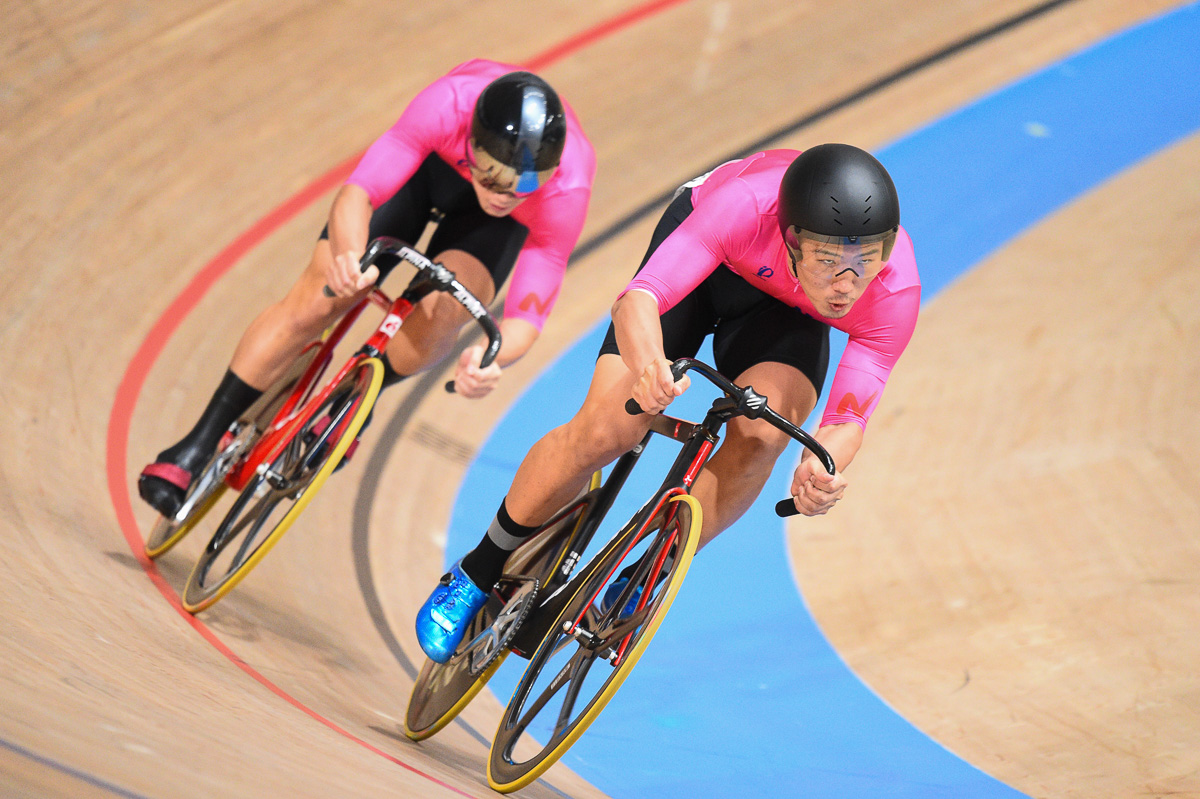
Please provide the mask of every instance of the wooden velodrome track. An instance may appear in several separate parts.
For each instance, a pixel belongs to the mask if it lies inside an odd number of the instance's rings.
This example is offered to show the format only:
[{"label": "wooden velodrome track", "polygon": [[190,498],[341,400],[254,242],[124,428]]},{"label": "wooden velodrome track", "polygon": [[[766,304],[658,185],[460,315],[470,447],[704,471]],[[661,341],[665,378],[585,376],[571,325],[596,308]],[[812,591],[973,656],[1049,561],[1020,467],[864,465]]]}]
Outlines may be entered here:
[{"label": "wooden velodrome track", "polygon": [[[408,413],[406,432],[397,442],[377,433],[245,584],[193,624],[173,600],[201,541],[188,540],[154,569],[130,543],[152,520],[131,492],[135,471],[195,418],[245,324],[303,265],[330,201],[330,182],[297,196],[384,131],[414,92],[453,64],[478,55],[535,66],[575,105],[597,149],[600,169],[585,241],[734,151],[913,63],[1041,6],[1029,0],[897,0],[836,4],[696,0],[647,6],[615,0],[561,7],[544,3],[273,3],[254,0],[140,3],[50,0],[9,4],[0,62],[1,395],[8,422],[0,457],[0,632],[0,796],[489,796],[482,764],[499,704],[484,695],[456,725],[419,747],[399,733],[417,651],[410,618],[440,569],[446,517],[466,461],[515,396],[560,350],[603,315],[642,251],[655,214],[604,240],[575,263],[544,338],[490,399],[474,404],[407,384],[384,396],[379,414]],[[852,493],[831,516],[789,528],[797,576],[816,619],[849,665],[902,715],[955,753],[1018,790],[1039,797],[1200,796],[1195,573],[1200,564],[1197,397],[1197,191],[1200,144],[1193,136],[1007,246],[928,305],[852,474]],[[1064,1],[901,77],[798,130],[783,147],[840,139],[873,148],[1110,33],[1177,5],[1175,0]],[[367,553],[347,545],[355,492],[369,462],[383,464]],[[522,796],[601,795],[560,765]],[[1153,201],[1166,217],[1157,237],[1128,222],[1130,209]],[[1068,266],[1047,276],[1038,256],[1049,248]],[[1147,327],[1120,323],[1149,307],[1161,311]]]}]

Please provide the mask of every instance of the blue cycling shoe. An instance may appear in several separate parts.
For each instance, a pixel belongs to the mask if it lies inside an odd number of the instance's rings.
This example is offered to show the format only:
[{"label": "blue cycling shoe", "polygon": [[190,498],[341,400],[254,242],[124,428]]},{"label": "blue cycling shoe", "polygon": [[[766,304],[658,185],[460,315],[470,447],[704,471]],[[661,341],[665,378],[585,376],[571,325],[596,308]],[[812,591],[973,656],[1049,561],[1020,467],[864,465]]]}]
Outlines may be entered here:
[{"label": "blue cycling shoe", "polygon": [[472,620],[487,601],[487,593],[476,586],[460,567],[461,561],[454,564],[419,610],[416,619],[416,630],[419,643],[428,657],[439,664],[448,662],[461,642]]},{"label": "blue cycling shoe", "polygon": [[[601,614],[605,614],[613,607],[628,584],[628,578],[619,576],[610,585],[601,599],[598,609]],[[638,602],[642,594],[642,586],[637,586],[617,617],[618,620],[629,617],[636,611]]]}]

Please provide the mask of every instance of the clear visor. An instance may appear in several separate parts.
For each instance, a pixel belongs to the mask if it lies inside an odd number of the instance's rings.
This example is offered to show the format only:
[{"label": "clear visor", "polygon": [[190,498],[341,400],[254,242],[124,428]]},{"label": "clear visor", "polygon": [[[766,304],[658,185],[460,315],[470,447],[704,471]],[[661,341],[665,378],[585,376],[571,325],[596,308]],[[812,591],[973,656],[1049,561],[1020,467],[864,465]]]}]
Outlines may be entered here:
[{"label": "clear visor", "polygon": [[517,197],[525,197],[535,192],[549,181],[558,169],[554,167],[540,171],[533,170],[521,171],[502,163],[481,148],[476,148],[474,139],[469,139],[467,147],[467,159],[469,168],[475,180],[485,189],[492,192],[511,194]]},{"label": "clear visor", "polygon": [[784,239],[794,264],[805,263],[801,250],[801,238],[828,246],[831,254],[836,254],[841,260],[836,275],[848,270],[859,278],[874,277],[888,260],[895,241],[896,231],[892,230],[867,236],[830,236],[789,225],[784,234]]}]

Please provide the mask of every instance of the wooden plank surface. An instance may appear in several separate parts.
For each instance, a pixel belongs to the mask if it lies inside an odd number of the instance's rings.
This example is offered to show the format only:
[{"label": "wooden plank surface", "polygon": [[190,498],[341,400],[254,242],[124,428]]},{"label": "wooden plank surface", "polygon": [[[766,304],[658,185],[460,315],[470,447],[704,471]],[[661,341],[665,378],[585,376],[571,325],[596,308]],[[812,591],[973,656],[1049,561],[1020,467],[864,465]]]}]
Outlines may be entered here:
[{"label": "wooden plank surface", "polygon": [[[200,269],[261,217],[382,133],[416,90],[457,62],[481,55],[520,63],[637,5],[609,0],[558,10],[547,3],[262,2],[51,2],[9,8],[0,64],[0,346],[6,378],[0,388],[9,423],[0,457],[0,697],[0,738],[44,759],[7,751],[0,768],[13,795],[489,795],[482,768],[498,706],[488,698],[469,707],[465,722],[416,747],[398,735],[416,653],[410,618],[440,566],[442,532],[464,463],[427,443],[439,437],[471,452],[520,390],[560,350],[602,316],[641,255],[653,219],[624,230],[574,267],[543,340],[485,403],[431,394],[420,402],[399,441],[370,441],[245,584],[201,621],[278,694],[231,661],[172,608],[130,552],[107,483],[108,436],[120,381],[154,324]],[[1167,435],[1194,401],[1195,321],[1183,303],[1195,283],[1136,284],[1172,309],[1192,349],[1155,348],[1145,332],[1112,326],[1117,359],[1076,396],[1090,411],[1038,418],[1063,436],[1056,451],[1021,450],[1027,472],[1053,473],[1054,491],[1025,495],[1009,519],[1109,520],[1108,534],[1053,555],[1088,566],[1091,584],[1062,585],[1035,528],[983,563],[963,547],[990,537],[987,526],[965,527],[981,499],[1018,488],[992,458],[978,467],[989,483],[956,486],[941,510],[961,539],[939,538],[941,566],[897,556],[893,565],[918,585],[909,599],[921,613],[895,615],[894,573],[860,573],[854,536],[802,534],[794,541],[799,575],[823,628],[872,685],[930,734],[981,767],[1040,797],[1190,790],[1189,755],[1174,744],[1195,713],[1174,670],[1194,607],[1160,600],[1194,563],[1194,540],[1170,532],[1195,521],[1195,457]],[[748,144],[946,46],[1035,6],[1014,0],[864,2],[840,4],[698,1],[672,5],[541,70],[577,109],[601,158],[585,239]],[[129,416],[126,499],[138,468],[189,425],[222,371],[244,324],[301,269],[329,204],[323,196],[248,252],[198,302],[156,356]],[[873,148],[1004,83],[1175,3],[1076,0],[891,85],[780,141],[785,147],[838,138]],[[877,473],[905,452],[914,432],[898,422],[874,431],[855,478],[867,485],[828,522],[847,525],[898,507]],[[364,603],[361,568],[348,542],[357,487],[378,445],[386,490],[371,507],[368,571],[398,650],[387,645]],[[971,622],[998,638],[973,640],[973,680],[995,673],[991,695],[975,703],[944,699],[952,681],[938,648],[961,645]],[[1140,171],[1126,193],[1089,198],[1099,213],[1119,220],[1124,201],[1197,167],[1191,142]],[[1130,513],[1091,479],[1099,469],[1162,486],[1153,513]],[[987,293],[995,276],[1027,267],[1029,240],[1000,255],[954,291]],[[1067,668],[1079,693],[1025,681],[1006,645],[1020,641],[1041,671]],[[890,393],[926,402],[916,377],[939,362],[919,339]],[[1010,371],[1033,383],[1062,364],[1034,339]],[[523,796],[599,795],[559,766]],[[201,542],[187,541],[160,564],[167,584],[178,589]],[[1190,256],[1185,242],[1147,240],[1147,260]],[[922,322],[921,335],[955,324],[946,299]],[[996,302],[994,309],[1035,329],[1040,311]],[[410,385],[383,398],[376,429],[405,403]],[[1133,704],[1121,704],[1145,668],[1161,675]],[[1073,786],[1111,768],[1115,758],[1126,765],[1089,794]],[[1150,437],[1156,448],[1122,460],[1117,443]],[[845,568],[806,574],[811,547]],[[957,595],[984,597],[963,621],[946,602]],[[1128,736],[1119,758],[1095,743],[1115,729]],[[1096,242],[1096,230],[1071,225],[1066,247]],[[931,408],[949,423],[974,424],[948,403]],[[1028,588],[1032,597],[996,589],[1000,565],[1005,583]],[[135,518],[144,533],[152,516],[134,497]],[[1152,642],[1114,669],[1113,655]],[[1081,326],[1074,341],[1094,342],[1097,329]],[[1066,452],[1074,470],[1047,468]]]}]

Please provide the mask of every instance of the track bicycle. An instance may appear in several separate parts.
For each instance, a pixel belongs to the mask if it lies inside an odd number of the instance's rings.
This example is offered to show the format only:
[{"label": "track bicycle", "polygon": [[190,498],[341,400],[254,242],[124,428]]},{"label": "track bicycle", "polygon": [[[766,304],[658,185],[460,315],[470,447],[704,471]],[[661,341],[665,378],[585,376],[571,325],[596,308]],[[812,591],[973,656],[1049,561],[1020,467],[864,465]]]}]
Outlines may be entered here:
[{"label": "track bicycle", "polygon": [[[480,366],[492,363],[501,345],[499,327],[484,305],[445,268],[396,238],[380,237],[371,242],[359,264],[363,271],[373,264],[381,267],[380,281],[393,266],[406,261],[417,270],[400,296],[393,300],[376,285],[327,330],[321,340],[310,342],[282,378],[275,382],[227,431],[211,459],[190,487],[177,514],[159,518],[148,537],[144,552],[152,559],[163,555],[198,524],[228,488],[239,492],[191,572],[181,595],[182,606],[191,613],[202,611],[222,598],[255,567],[289,528],[331,475],[353,452],[383,385],[382,356],[393,337],[420,301],[435,290],[448,293],[467,309],[489,338]],[[337,347],[368,305],[381,307],[385,314],[377,328],[329,380],[322,382]]]},{"label": "track bicycle", "polygon": [[[697,547],[703,512],[689,490],[716,447],[724,425],[733,417],[762,418],[814,452],[831,475],[836,468],[828,452],[810,435],[774,411],[752,387],[739,387],[699,360],[681,359],[671,366],[676,380],[695,370],[721,390],[699,425],[661,413],[653,418],[649,431],[636,448],[618,459],[605,482],[594,474],[589,486],[510,556],[505,573],[454,655],[444,666],[427,660],[414,687],[405,721],[406,735],[419,741],[443,728],[481,690],[509,650],[530,660],[504,712],[489,753],[488,780],[492,788],[505,794],[527,786],[556,762],[598,716],[644,652],[679,590]],[[659,489],[592,559],[576,569],[593,535],[653,435],[667,436],[682,446]],[[790,498],[775,506],[780,516],[796,512]],[[612,602],[605,602],[612,584],[625,581]],[[633,399],[626,405],[629,413],[641,413]]]}]

